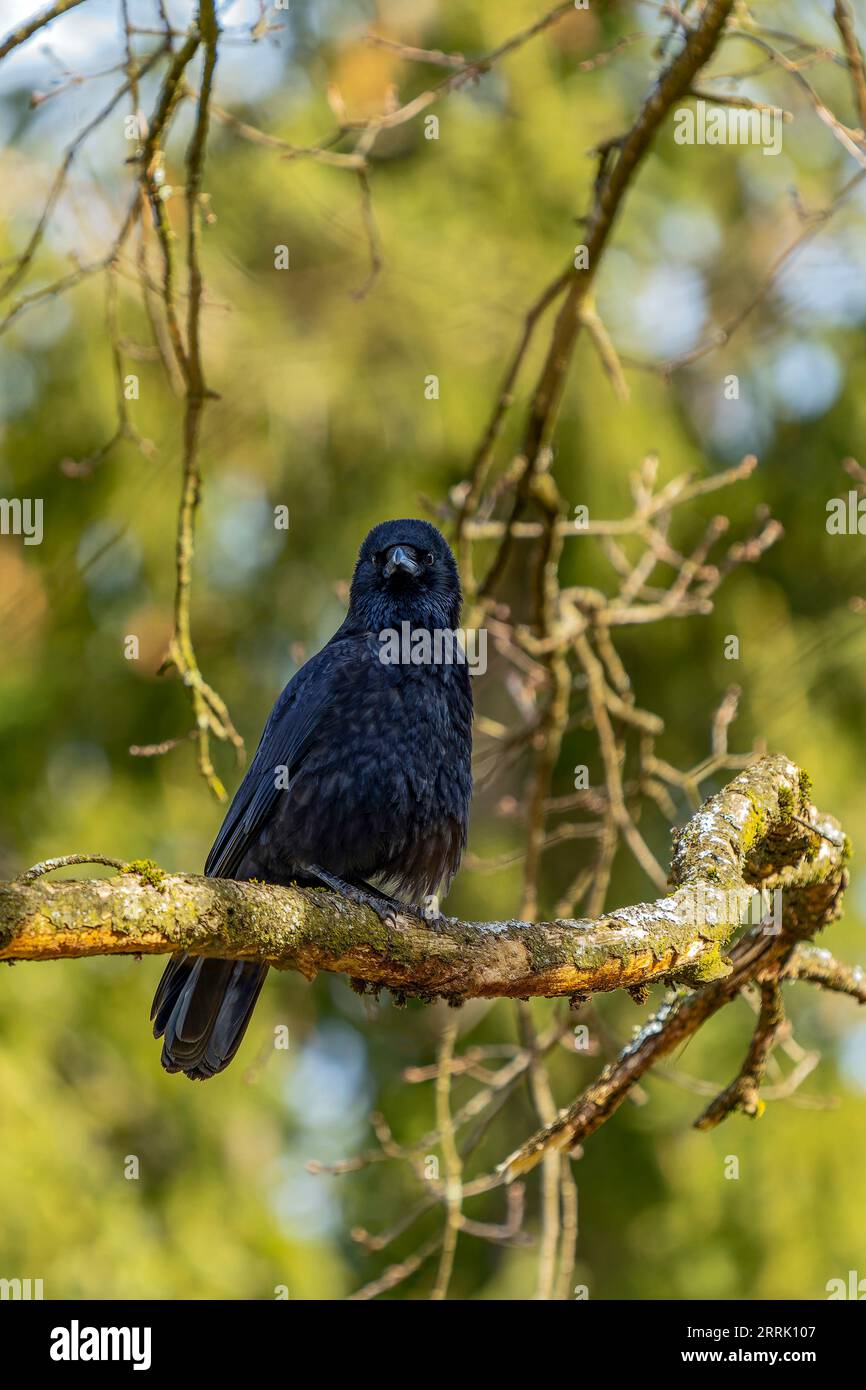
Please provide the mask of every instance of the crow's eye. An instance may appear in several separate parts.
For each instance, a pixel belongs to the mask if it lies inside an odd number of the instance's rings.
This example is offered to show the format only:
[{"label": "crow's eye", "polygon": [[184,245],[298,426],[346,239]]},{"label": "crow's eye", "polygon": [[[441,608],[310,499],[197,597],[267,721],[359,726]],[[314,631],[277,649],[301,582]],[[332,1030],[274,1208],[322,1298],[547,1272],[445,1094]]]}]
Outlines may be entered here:
[{"label": "crow's eye", "polygon": [[428,566],[434,564],[435,558],[433,553],[428,551],[425,556],[425,562]]}]

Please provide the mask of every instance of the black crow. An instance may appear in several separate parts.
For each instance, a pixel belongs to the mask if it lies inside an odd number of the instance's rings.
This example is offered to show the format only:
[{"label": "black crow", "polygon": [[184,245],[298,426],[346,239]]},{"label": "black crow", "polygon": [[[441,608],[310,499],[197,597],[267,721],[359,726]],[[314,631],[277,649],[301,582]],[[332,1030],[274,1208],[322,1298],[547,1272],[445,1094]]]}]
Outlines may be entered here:
[{"label": "black crow", "polygon": [[[442,534],[425,520],[393,520],[376,525],[363,542],[353,576],[347,617],[330,641],[295,674],[274,705],[253,760],[231,804],[207,860],[205,875],[240,880],[255,878],[272,884],[326,885],[388,917],[402,906],[418,910],[454,877],[465,845],[471,790],[472,695],[462,647],[454,644],[462,598],[455,560]],[[162,1066],[204,1080],[223,1070],[236,1055],[269,967],[263,964],[183,955],[175,955],[164,972],[152,1005],[155,1037],[163,1037]]]}]

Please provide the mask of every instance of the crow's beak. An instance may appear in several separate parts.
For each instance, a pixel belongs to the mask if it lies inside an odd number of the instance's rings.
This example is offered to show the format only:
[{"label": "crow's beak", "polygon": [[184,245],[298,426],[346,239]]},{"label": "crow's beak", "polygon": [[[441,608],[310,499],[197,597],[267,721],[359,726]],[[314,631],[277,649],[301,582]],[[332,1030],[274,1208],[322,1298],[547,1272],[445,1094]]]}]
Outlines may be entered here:
[{"label": "crow's beak", "polygon": [[388,553],[388,557],[383,569],[384,578],[390,578],[398,568],[414,578],[421,572],[421,565],[413,558],[408,549],[398,545],[392,548]]}]

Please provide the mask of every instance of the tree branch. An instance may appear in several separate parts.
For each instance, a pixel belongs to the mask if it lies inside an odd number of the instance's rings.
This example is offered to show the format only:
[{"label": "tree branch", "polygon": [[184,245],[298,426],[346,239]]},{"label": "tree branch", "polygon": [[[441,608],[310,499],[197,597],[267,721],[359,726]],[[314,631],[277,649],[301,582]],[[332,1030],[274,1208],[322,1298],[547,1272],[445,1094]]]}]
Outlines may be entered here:
[{"label": "tree branch", "polygon": [[63,14],[81,4],[84,0],[55,0],[55,3],[31,18],[10,33],[4,40],[0,41],[0,61],[12,50],[28,40],[35,33]]},{"label": "tree branch", "polygon": [[833,18],[843,42],[846,58],[850,73],[861,126],[866,134],[866,64],[857,37],[852,12],[847,0],[835,0]]},{"label": "tree branch", "polygon": [[[677,836],[671,871],[672,892],[658,901],[622,908],[596,919],[482,923],[445,920],[438,929],[405,915],[390,923],[328,891],[166,874],[144,861],[130,864],[115,878],[59,882],[18,880],[0,885],[0,960],[50,960],[93,955],[158,954],[184,949],[194,954],[261,960],[314,977],[320,970],[344,973],[367,985],[425,998],[568,996],[639,987],[660,979],[699,983],[730,978],[731,967],[720,953],[739,926],[746,898],[759,886],[783,888],[786,921],[796,921],[796,937],[809,937],[828,920],[828,904],[836,904],[845,882],[846,841],[834,820],[819,815],[808,799],[808,779],[785,757],[776,754],[753,763],[704,805]],[[765,933],[763,942],[778,944],[780,937]]]},{"label": "tree branch", "polygon": [[662,72],[642,106],[635,123],[626,134],[605,143],[584,238],[586,263],[569,269],[569,288],[559,311],[523,431],[519,454],[523,464],[506,530],[479,591],[482,598],[490,600],[509,560],[514,528],[532,493],[532,482],[542,468],[552,438],[568,372],[583,317],[583,308],[589,296],[604,252],[632,182],[659,129],[677,101],[687,95],[697,75],[710,60],[720,40],[735,0],[707,0],[699,24],[690,32],[681,50]]},{"label": "tree branch", "polygon": [[[744,1069],[758,1086],[765,1039],[778,1034],[775,993],[766,993],[764,986],[787,979],[809,979],[860,998],[860,975],[799,945],[838,917],[847,880],[848,842],[833,819],[821,816],[809,802],[808,780],[782,757],[765,757],[740,774],[721,795],[710,799],[688,823],[678,842],[672,873],[676,873],[678,857],[685,852],[690,872],[714,879],[730,848],[735,859],[752,833],[736,816],[743,796],[752,804],[754,835],[742,866],[747,881],[782,890],[783,902],[780,924],[758,924],[743,934],[731,951],[727,975],[667,1000],[616,1058],[567,1110],[508,1157],[500,1167],[509,1180],[530,1169],[551,1150],[575,1150],[617,1110],[643,1075],[689,1038],[748,983],[756,982],[775,1007],[760,1020]],[[797,831],[805,832],[807,840],[797,842]],[[706,1129],[706,1111],[697,1124]],[[806,813],[795,811],[798,798]],[[735,1107],[719,1105],[726,1115]]]},{"label": "tree branch", "polygon": [[776,981],[765,981],[760,984],[761,998],[760,1016],[740,1073],[708,1106],[695,1122],[696,1129],[706,1130],[715,1127],[730,1114],[738,1109],[753,1117],[760,1116],[764,1107],[758,1093],[770,1055],[785,1026],[785,1019],[780,988]]}]

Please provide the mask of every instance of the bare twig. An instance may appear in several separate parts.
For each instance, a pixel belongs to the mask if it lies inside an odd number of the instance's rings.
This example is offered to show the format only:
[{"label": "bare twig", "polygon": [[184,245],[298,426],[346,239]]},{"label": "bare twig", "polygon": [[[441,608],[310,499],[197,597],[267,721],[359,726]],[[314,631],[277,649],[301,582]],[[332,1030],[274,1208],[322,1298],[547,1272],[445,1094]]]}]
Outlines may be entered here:
[{"label": "bare twig", "polygon": [[32,35],[48,25],[55,19],[82,3],[82,0],[55,0],[55,2],[8,34],[6,38],[0,42],[0,61],[15,48],[28,40]]}]

